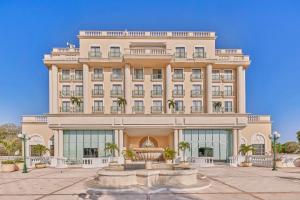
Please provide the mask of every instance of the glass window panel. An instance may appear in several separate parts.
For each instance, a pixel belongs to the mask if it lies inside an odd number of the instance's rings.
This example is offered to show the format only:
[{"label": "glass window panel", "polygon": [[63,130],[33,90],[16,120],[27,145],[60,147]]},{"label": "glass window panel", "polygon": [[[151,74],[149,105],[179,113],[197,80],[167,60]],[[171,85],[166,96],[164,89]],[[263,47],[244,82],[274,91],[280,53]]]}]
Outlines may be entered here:
[{"label": "glass window panel", "polygon": [[220,158],[220,154],[219,150],[220,152],[220,148],[219,133],[221,131],[217,130],[213,130],[213,143],[214,159],[219,160]]}]

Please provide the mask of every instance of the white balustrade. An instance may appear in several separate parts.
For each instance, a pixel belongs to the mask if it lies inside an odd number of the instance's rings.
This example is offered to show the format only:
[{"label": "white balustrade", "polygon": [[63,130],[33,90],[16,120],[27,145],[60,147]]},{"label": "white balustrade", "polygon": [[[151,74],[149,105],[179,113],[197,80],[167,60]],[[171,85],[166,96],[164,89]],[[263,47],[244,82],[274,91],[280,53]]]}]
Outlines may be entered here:
[{"label": "white balustrade", "polygon": [[214,164],[213,157],[188,157],[188,162],[192,164],[193,166],[198,167],[209,167],[214,166]]},{"label": "white balustrade", "polygon": [[83,158],[82,161],[82,167],[85,168],[92,168],[105,167],[109,165],[110,159],[111,158],[105,157],[100,157],[98,158]]}]

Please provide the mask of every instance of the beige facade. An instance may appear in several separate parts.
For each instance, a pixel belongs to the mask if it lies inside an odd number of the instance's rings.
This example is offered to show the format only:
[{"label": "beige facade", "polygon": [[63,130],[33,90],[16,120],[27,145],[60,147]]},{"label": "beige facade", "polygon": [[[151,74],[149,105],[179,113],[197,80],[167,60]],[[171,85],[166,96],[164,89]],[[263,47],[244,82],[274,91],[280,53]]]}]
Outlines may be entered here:
[{"label": "beige facade", "polygon": [[[42,116],[23,116],[22,127],[24,132],[30,135],[39,134],[48,145],[54,145],[55,156],[64,157],[67,151],[65,146],[67,130],[113,130],[113,140],[123,149],[142,147],[141,141],[148,137],[152,137],[157,147],[171,147],[178,151],[178,142],[197,135],[198,139],[197,147],[200,152],[211,141],[206,141],[203,148],[199,138],[203,135],[207,136],[212,134],[212,149],[223,149],[221,136],[226,136],[227,154],[236,155],[241,143],[254,144],[259,144],[264,152],[270,152],[271,148],[268,136],[271,132],[271,122],[269,116],[251,116],[246,111],[245,73],[250,63],[249,56],[243,54],[241,49],[215,49],[216,36],[214,32],[152,32],[130,31],[80,31],[78,36],[80,48],[75,48],[72,44],[67,48],[54,48],[51,53],[44,56],[44,62],[49,70],[49,114]],[[124,98],[127,103],[124,108],[120,107],[117,102],[119,97]],[[75,97],[81,100],[80,104],[72,104],[71,97]],[[174,100],[175,104],[174,108],[168,106],[169,100]],[[218,140],[214,139],[218,131]],[[190,152],[193,157],[196,152]],[[191,130],[198,130],[197,134]],[[221,143],[217,148],[216,143]]]}]

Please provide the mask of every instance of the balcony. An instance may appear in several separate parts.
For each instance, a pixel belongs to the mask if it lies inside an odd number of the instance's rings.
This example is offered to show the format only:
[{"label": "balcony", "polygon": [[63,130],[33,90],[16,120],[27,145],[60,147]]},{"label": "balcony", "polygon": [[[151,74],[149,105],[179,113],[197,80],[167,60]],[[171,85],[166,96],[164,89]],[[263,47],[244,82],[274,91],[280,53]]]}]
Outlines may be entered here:
[{"label": "balcony", "polygon": [[144,97],[144,90],[133,90],[132,93],[132,97]]},{"label": "balcony", "polygon": [[124,108],[119,106],[111,106],[111,112],[112,114],[119,113],[119,114],[124,113]]},{"label": "balcony", "polygon": [[212,96],[215,97],[221,97],[223,94],[223,92],[221,91],[212,91]]},{"label": "balcony", "polygon": [[151,97],[155,98],[156,97],[162,97],[163,93],[163,91],[161,90],[151,90]]},{"label": "balcony", "polygon": [[93,113],[103,113],[104,111],[104,106],[93,106],[92,109]]},{"label": "balcony", "polygon": [[173,74],[172,76],[172,80],[175,81],[184,81],[185,77],[185,74]]},{"label": "balcony", "polygon": [[83,80],[83,76],[81,75],[76,75],[72,74],[66,75],[59,74],[59,81],[62,82],[67,82],[71,81],[78,82],[82,82]]},{"label": "balcony", "polygon": [[60,107],[60,113],[83,113],[83,106],[76,106],[74,107]]},{"label": "balcony", "polygon": [[91,75],[92,81],[103,81],[104,79],[104,74],[103,73],[99,74],[92,73],[94,74]]},{"label": "balcony", "polygon": [[74,110],[70,107],[60,107],[60,112],[63,113],[70,113]]},{"label": "balcony", "polygon": [[46,123],[48,122],[47,117],[46,115],[29,115],[27,116],[22,116],[22,123]]},{"label": "balcony", "polygon": [[79,55],[79,48],[75,48],[74,46],[71,46],[67,48],[53,48],[51,54],[45,54],[44,57],[44,63],[49,65],[53,63],[57,64],[57,62],[61,63],[65,63],[65,62],[69,63],[71,62],[75,63],[78,61]]},{"label": "balcony", "polygon": [[65,82],[73,80],[72,79],[71,75],[70,74],[68,75],[64,75],[60,74],[59,77],[60,82]]},{"label": "balcony", "polygon": [[83,97],[83,91],[76,91],[76,89],[73,93],[74,96],[77,97]]},{"label": "balcony", "polygon": [[144,106],[133,106],[132,109],[133,112],[136,113],[144,113]]},{"label": "balcony", "polygon": [[193,54],[193,58],[196,59],[205,59],[206,57],[206,52],[194,52]]},{"label": "balcony", "polygon": [[125,58],[142,58],[147,59],[152,58],[167,59],[171,59],[172,56],[171,51],[170,49],[161,48],[151,47],[142,47],[140,48],[131,48],[125,49],[124,59]]},{"label": "balcony", "polygon": [[161,106],[151,106],[151,113],[162,113],[163,109],[163,107]]},{"label": "balcony", "polygon": [[248,123],[271,123],[271,117],[268,115],[248,115]]},{"label": "balcony", "polygon": [[122,56],[121,52],[117,52],[111,51],[108,53],[108,57],[113,59],[114,58],[121,58],[121,54]]},{"label": "balcony", "polygon": [[123,75],[115,74],[111,74],[111,81],[123,81]]},{"label": "balcony", "polygon": [[226,89],[223,93],[223,96],[230,97],[234,96],[234,92],[230,90],[227,91]]},{"label": "balcony", "polygon": [[158,81],[162,81],[163,79],[163,75],[161,74],[152,74],[151,77],[151,81],[155,82]]},{"label": "balcony", "polygon": [[93,89],[92,92],[92,96],[95,97],[103,97],[104,95],[104,90],[102,89]]},{"label": "balcony", "polygon": [[173,96],[174,98],[179,97],[184,97],[185,93],[185,90],[173,90]]},{"label": "balcony", "polygon": [[79,82],[83,81],[83,76],[81,75],[74,75],[73,77],[72,75],[72,80],[77,81],[81,81]]},{"label": "balcony", "polygon": [[133,74],[132,79],[134,81],[144,81],[144,74]]},{"label": "balcony", "polygon": [[175,52],[174,54],[174,58],[179,59],[185,59],[187,57],[187,53],[185,52]]},{"label": "balcony", "polygon": [[201,81],[203,79],[202,74],[191,74],[190,79],[192,81]]},{"label": "balcony", "polygon": [[83,111],[83,106],[76,106],[74,107],[73,108],[73,112],[78,113],[82,113]]},{"label": "balcony", "polygon": [[72,96],[72,92],[68,90],[66,91],[62,90],[61,92],[60,90],[60,97],[71,97]]},{"label": "balcony", "polygon": [[202,113],[203,111],[203,107],[201,106],[191,106],[191,113]]},{"label": "balcony", "polygon": [[203,91],[201,90],[191,90],[191,97],[202,97],[203,93]]},{"label": "balcony", "polygon": [[182,106],[176,107],[176,105],[174,109],[172,109],[172,113],[184,113],[185,111],[185,106]]},{"label": "balcony", "polygon": [[124,91],[122,89],[118,90],[115,89],[111,90],[110,95],[111,93],[111,97],[123,97],[124,95]]},{"label": "balcony", "polygon": [[91,58],[101,58],[102,57],[102,53],[101,52],[93,51],[89,51],[88,53],[88,57]]},{"label": "balcony", "polygon": [[222,80],[224,81],[228,81],[229,82],[234,80],[234,78],[233,74],[223,74],[221,77]]}]

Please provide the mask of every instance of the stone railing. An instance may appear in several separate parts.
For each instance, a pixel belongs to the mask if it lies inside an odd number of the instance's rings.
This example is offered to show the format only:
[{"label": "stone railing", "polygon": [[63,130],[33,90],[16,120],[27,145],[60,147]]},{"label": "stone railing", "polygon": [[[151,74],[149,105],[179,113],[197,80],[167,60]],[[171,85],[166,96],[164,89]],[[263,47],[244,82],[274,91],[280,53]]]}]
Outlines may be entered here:
[{"label": "stone railing", "polygon": [[262,123],[271,122],[271,117],[268,115],[248,115],[248,123]]},{"label": "stone railing", "polygon": [[198,31],[194,32],[174,31],[173,32],[169,31],[80,31],[78,36],[91,37],[154,37],[159,38],[168,37],[172,37],[176,38],[181,37],[185,38],[189,37],[200,38],[206,38],[208,37],[215,38],[215,32],[204,32]]},{"label": "stone railing", "polygon": [[215,51],[216,55],[225,54],[230,55],[234,54],[232,55],[237,54],[242,54],[242,49],[216,49]]},{"label": "stone railing", "polygon": [[188,159],[187,159],[189,163],[191,163],[193,166],[198,167],[210,167],[214,166],[214,164],[213,157],[188,157]]},{"label": "stone railing", "polygon": [[47,116],[45,115],[32,115],[28,116],[22,116],[22,123],[47,123]]},{"label": "stone railing", "polygon": [[[249,158],[248,159],[252,164],[253,166],[262,167],[272,167],[273,161],[273,157],[270,155],[251,155],[247,157]],[[239,166],[240,164],[246,160],[245,156],[239,155],[237,156],[233,156],[229,158],[230,164],[230,166],[235,167]]]},{"label": "stone railing", "polygon": [[250,62],[250,57],[247,55],[216,55],[216,57],[217,61],[232,62]]},{"label": "stone railing", "polygon": [[125,49],[125,55],[130,55],[143,56],[150,55],[155,56],[170,55],[171,57],[171,49],[157,48],[129,48]]},{"label": "stone railing", "polygon": [[107,167],[109,165],[110,159],[109,157],[99,157],[97,158],[83,158],[82,161],[82,168],[90,168]]}]

